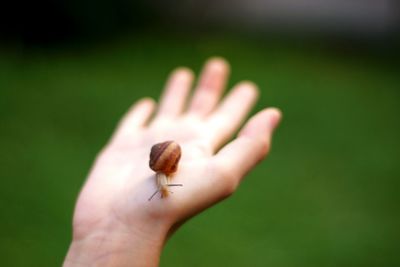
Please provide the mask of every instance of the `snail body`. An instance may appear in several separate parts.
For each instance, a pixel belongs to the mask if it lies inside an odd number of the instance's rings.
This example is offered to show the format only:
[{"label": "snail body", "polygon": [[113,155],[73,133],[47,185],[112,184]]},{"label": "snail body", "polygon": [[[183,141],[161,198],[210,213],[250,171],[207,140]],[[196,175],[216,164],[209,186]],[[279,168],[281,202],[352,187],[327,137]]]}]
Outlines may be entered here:
[{"label": "snail body", "polygon": [[157,191],[154,192],[152,196],[148,200],[150,201],[159,191],[161,194],[161,198],[167,197],[171,191],[169,191],[168,187],[175,186],[182,186],[182,184],[171,184],[169,181],[170,175],[176,172],[178,168],[178,164],[181,157],[181,149],[178,143],[171,141],[167,141],[160,143],[156,144],[151,148],[149,166],[152,170],[156,172]]}]

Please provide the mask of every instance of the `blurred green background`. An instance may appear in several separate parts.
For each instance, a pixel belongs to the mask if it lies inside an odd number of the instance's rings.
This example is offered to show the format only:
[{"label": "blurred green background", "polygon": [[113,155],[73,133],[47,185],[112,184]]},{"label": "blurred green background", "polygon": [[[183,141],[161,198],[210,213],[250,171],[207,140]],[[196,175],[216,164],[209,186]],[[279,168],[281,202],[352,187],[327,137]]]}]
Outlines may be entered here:
[{"label": "blurred green background", "polygon": [[183,65],[199,71],[205,59],[216,55],[228,58],[232,67],[230,86],[243,79],[254,80],[261,88],[261,97],[254,112],[266,106],[276,106],[282,109],[284,118],[274,140],[272,150],[267,160],[250,173],[232,197],[189,221],[168,242],[161,259],[162,266],[400,266],[399,244],[400,236],[399,195],[400,108],[399,67],[396,47],[381,40],[349,40],[338,37],[328,38],[303,34],[282,36],[218,30],[212,31],[196,28],[196,32],[163,30],[159,19],[154,30],[149,26],[116,34],[103,30],[104,36],[94,35],[84,39],[80,34],[53,40],[47,31],[39,40],[24,39],[24,32],[18,31],[8,35],[0,50],[0,69],[1,177],[0,266],[61,266],[72,235],[70,223],[76,197],[95,156],[106,142],[118,120],[133,102],[144,96],[158,98],[168,74],[173,68]]}]

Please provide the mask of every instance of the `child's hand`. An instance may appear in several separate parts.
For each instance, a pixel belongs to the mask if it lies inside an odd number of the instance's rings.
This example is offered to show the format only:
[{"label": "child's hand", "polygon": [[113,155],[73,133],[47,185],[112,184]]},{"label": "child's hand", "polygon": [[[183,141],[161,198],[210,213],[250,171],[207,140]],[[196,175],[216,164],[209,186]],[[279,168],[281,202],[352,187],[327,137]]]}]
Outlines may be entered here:
[{"label": "child's hand", "polygon": [[[233,193],[243,178],[268,152],[273,131],[280,119],[280,111],[272,108],[262,110],[248,120],[235,139],[224,146],[244,121],[257,98],[258,92],[256,86],[250,82],[239,83],[221,100],[222,95],[229,71],[228,65],[223,59],[215,58],[207,62],[192,97],[188,101],[193,79],[192,71],[181,67],[172,73],[158,105],[153,100],[146,98],[139,101],[132,107],[122,120],[111,140],[99,155],[80,194],[76,207],[73,222],[73,241],[64,266],[73,266],[79,264],[90,266],[157,266],[162,247],[167,237],[183,221],[209,207]],[[177,171],[171,178],[171,183],[181,183],[184,187],[171,187],[173,194],[166,198],[160,198],[158,194],[149,202],[149,197],[157,190],[155,174],[149,167],[149,153],[153,144],[173,139],[181,145],[182,157]]]}]

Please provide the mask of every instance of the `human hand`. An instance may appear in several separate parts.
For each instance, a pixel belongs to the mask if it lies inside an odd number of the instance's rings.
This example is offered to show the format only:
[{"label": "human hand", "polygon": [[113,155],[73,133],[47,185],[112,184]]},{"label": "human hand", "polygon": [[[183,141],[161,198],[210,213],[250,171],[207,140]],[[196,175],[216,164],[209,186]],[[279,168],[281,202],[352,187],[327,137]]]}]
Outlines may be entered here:
[{"label": "human hand", "polygon": [[[250,82],[239,83],[220,101],[229,72],[229,66],[223,59],[213,58],[206,63],[192,98],[186,106],[193,79],[192,71],[181,67],[172,73],[153,117],[156,105],[153,100],[146,98],[137,102],[124,117],[110,141],[98,156],[77,201],[73,221],[73,241],[63,266],[93,266],[97,263],[101,266],[157,266],[162,247],[168,235],[174,231],[183,221],[209,207],[233,193],[243,178],[268,152],[273,131],[280,120],[280,111],[272,108],[262,110],[250,118],[234,140],[223,146],[239,128],[257,99],[258,92],[255,85]],[[149,153],[153,144],[172,139],[181,145],[182,155],[177,172],[171,177],[172,183],[180,183],[184,186],[171,188],[175,193],[166,198],[155,197],[147,201],[156,189],[155,173],[149,168]]]}]

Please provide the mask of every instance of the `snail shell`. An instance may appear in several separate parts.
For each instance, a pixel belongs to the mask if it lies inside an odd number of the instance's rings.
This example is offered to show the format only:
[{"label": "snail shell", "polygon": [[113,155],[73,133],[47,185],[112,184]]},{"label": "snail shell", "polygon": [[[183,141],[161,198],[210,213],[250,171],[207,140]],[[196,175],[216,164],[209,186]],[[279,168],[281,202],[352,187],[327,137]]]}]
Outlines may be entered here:
[{"label": "snail shell", "polygon": [[171,141],[167,141],[160,143],[156,144],[151,148],[149,165],[151,169],[158,173],[162,173],[168,175],[173,173],[177,171],[179,161],[181,157],[181,149],[178,143]]}]

